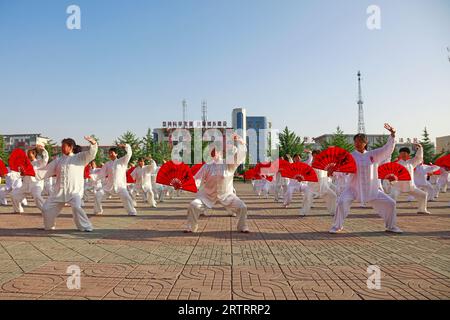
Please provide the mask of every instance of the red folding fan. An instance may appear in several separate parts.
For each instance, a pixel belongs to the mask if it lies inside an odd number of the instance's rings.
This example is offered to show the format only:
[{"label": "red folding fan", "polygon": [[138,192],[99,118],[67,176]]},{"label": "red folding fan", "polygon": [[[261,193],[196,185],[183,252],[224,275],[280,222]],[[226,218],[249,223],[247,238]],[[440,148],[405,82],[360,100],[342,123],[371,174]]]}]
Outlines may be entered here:
[{"label": "red folding fan", "polygon": [[195,193],[198,191],[195,182],[193,175],[189,166],[183,163],[176,164],[172,161],[168,161],[162,165],[158,172],[156,179],[157,183],[174,187],[176,190],[180,189]]},{"label": "red folding fan", "polygon": [[136,182],[131,175],[132,173],[135,169],[134,165],[133,167],[129,168],[126,172],[126,177],[127,183],[134,183]]},{"label": "red folding fan", "polygon": [[35,176],[35,172],[33,167],[31,163],[24,150],[17,148],[12,151],[9,158],[9,166],[12,171],[20,172],[23,176]]},{"label": "red folding fan", "polygon": [[330,147],[319,154],[315,156],[312,165],[313,168],[324,170],[328,172],[328,176],[331,176],[333,172],[356,173],[357,171],[356,163],[352,155],[347,151],[339,147]]},{"label": "red folding fan", "polygon": [[286,178],[295,179],[300,182],[302,181],[317,182],[318,182],[318,178],[316,173],[314,169],[312,167],[305,163],[301,162],[295,162],[297,163],[292,163],[286,168],[281,172],[281,175]]},{"label": "red folding fan", "polygon": [[201,162],[203,163],[200,163],[193,165],[190,169],[192,173],[193,176],[195,176],[205,163],[206,162]]},{"label": "red folding fan", "polygon": [[449,167],[450,169],[450,154],[443,156],[436,160],[435,165],[442,167]]},{"label": "red folding fan", "polygon": [[391,163],[386,163],[378,167],[378,177],[379,179],[383,179],[391,181],[410,181],[411,179],[410,173],[408,171],[404,166],[398,163],[394,162],[389,162]]},{"label": "red folding fan", "polygon": [[8,174],[8,170],[5,165],[3,161],[0,158],[0,176],[4,176]]},{"label": "red folding fan", "polygon": [[248,169],[248,170],[244,172],[244,178],[247,180],[255,180],[256,178],[257,173],[256,172],[255,168],[251,168],[253,169]]},{"label": "red folding fan", "polygon": [[90,166],[88,165],[86,165],[84,169],[84,179],[89,179],[91,178],[90,173]]}]

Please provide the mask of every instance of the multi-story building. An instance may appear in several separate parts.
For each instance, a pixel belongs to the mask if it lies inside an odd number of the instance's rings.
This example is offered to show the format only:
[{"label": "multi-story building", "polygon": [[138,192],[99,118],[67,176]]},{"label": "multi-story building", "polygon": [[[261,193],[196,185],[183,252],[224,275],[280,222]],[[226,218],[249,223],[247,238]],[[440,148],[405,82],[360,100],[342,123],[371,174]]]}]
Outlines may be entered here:
[{"label": "multi-story building", "polygon": [[446,136],[438,137],[436,139],[436,153],[446,152],[450,152],[450,135]]},{"label": "multi-story building", "polygon": [[21,148],[26,149],[34,146],[37,144],[47,144],[51,139],[44,137],[40,134],[32,134],[26,133],[24,134],[14,134],[2,135],[4,140],[5,146],[5,151],[10,152],[16,148]]}]

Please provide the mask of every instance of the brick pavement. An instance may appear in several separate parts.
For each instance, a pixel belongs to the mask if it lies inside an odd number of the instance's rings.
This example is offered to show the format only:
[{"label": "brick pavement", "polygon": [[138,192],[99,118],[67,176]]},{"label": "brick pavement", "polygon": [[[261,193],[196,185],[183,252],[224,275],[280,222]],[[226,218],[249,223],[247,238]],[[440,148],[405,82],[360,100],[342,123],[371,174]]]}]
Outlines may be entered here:
[{"label": "brick pavement", "polygon": [[[301,198],[297,195],[291,208],[285,209],[271,199],[258,199],[253,193],[249,184],[237,184],[238,193],[248,205],[250,234],[235,233],[236,218],[229,217],[223,209],[212,210],[200,220],[199,234],[183,234],[186,206],[192,195],[185,192],[181,197],[161,203],[156,210],[139,204],[138,217],[128,217],[121,208],[118,199],[106,200],[104,216],[91,216],[95,229],[91,234],[75,231],[69,208],[65,208],[57,221],[58,230],[51,232],[40,230],[43,218],[31,202],[22,215],[10,214],[11,207],[0,207],[0,299],[281,299],[450,299],[450,193],[442,194],[438,202],[430,203],[431,216],[416,215],[414,208],[415,203],[409,203],[401,196],[398,205],[398,225],[406,232],[401,235],[385,234],[381,219],[369,208],[354,207],[345,225],[345,232],[337,235],[327,234],[332,218],[326,213],[323,200],[316,200],[311,214],[301,219],[298,215]],[[380,291],[367,289],[367,267],[373,264],[380,266],[382,274]],[[74,264],[81,267],[81,290],[68,290],[67,285],[67,267]],[[92,202],[87,204],[87,213],[92,212]]]}]

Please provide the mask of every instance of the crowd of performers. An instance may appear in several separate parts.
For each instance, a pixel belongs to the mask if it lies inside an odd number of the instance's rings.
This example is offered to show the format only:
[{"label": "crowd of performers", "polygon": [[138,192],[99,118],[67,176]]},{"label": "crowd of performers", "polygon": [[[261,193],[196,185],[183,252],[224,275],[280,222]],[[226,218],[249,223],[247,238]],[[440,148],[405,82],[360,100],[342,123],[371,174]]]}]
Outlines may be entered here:
[{"label": "crowd of performers", "polygon": [[[55,230],[57,216],[65,206],[71,206],[75,226],[81,231],[92,231],[93,227],[84,209],[85,203],[93,201],[93,215],[103,215],[103,200],[112,197],[118,197],[128,215],[137,216],[137,201],[142,201],[150,207],[157,208],[157,203],[177,195],[182,190],[195,192],[195,199],[188,204],[185,232],[197,232],[199,217],[216,205],[224,207],[230,215],[237,218],[237,231],[245,233],[249,232],[247,221],[247,206],[237,195],[233,184],[237,169],[246,159],[246,144],[236,133],[233,137],[233,161],[223,159],[222,154],[211,147],[209,161],[190,168],[186,164],[169,161],[159,165],[149,156],[138,159],[136,164],[130,164],[133,149],[126,144],[111,148],[108,153],[109,161],[103,164],[96,163],[95,159],[98,148],[96,141],[90,136],[85,137],[90,147],[83,152],[73,139],[63,139],[61,146],[61,155],[50,160],[45,147],[40,144],[24,153],[21,149],[13,150],[8,168],[0,161],[0,174],[5,180],[5,185],[0,187],[0,205],[8,205],[7,195],[9,196],[14,213],[23,213],[29,196],[33,197],[36,207],[42,212],[44,230]],[[340,158],[328,161],[328,167],[318,165],[324,158],[324,152],[305,150],[308,158],[303,162],[301,155],[287,156],[267,164],[259,164],[244,175],[252,181],[253,189],[258,196],[267,198],[271,195],[286,208],[292,204],[294,193],[303,194],[300,216],[308,215],[315,199],[322,198],[326,205],[327,212],[334,217],[330,233],[341,232],[354,200],[364,206],[371,206],[384,220],[386,232],[402,233],[397,225],[396,201],[399,195],[404,193],[409,195],[408,201],[417,201],[419,214],[430,214],[426,203],[437,200],[440,192],[446,192],[449,182],[450,163],[446,162],[441,166],[423,163],[423,150],[420,144],[415,145],[415,155],[411,158],[410,148],[401,148],[397,162],[391,163],[391,156],[395,147],[395,129],[385,123],[385,127],[390,133],[387,143],[381,148],[367,151],[368,139],[363,133],[354,136],[355,151]],[[339,161],[347,163],[351,170],[340,170]],[[125,155],[118,158],[119,148],[124,149]],[[380,168],[386,171],[380,176]]]}]

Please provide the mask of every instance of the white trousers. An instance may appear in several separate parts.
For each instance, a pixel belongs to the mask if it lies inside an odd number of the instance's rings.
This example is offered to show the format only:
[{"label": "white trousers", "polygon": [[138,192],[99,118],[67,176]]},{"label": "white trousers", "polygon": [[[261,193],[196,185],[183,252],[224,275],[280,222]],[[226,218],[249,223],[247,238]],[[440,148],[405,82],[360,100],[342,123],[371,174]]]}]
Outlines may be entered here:
[{"label": "white trousers", "polygon": [[[334,215],[336,210],[336,205],[337,195],[332,189],[324,186],[320,196],[324,199],[327,209],[330,214]],[[303,206],[300,212],[303,215],[310,213],[313,202],[314,196],[315,193],[311,187],[307,186],[305,189],[304,195]]]},{"label": "white trousers", "polygon": [[[71,206],[73,217],[74,222],[79,231],[83,231],[92,230],[93,228],[91,223],[87,215],[83,209],[81,205],[82,201],[81,196],[75,196],[67,203]],[[55,222],[56,218],[66,204],[63,202],[55,202],[51,197],[46,200],[43,206],[43,214],[44,226],[47,231],[55,227]]]},{"label": "white trousers", "polygon": [[117,190],[117,193],[111,192],[107,192],[102,189],[98,190],[95,194],[94,213],[95,214],[97,214],[103,212],[102,201],[106,198],[116,195],[121,199],[124,208],[127,212],[127,213],[131,215],[135,215],[137,212],[133,205],[133,200],[130,194],[126,188],[121,188]]},{"label": "white trousers", "polygon": [[[371,205],[378,214],[380,216],[384,219],[385,226],[388,230],[396,227],[396,202],[390,197],[384,193],[379,190],[375,200],[369,201],[369,205]],[[339,197],[337,201],[337,205],[336,212],[334,217],[333,228],[337,229],[341,229],[343,227],[344,221],[350,212],[351,205],[355,198],[352,192],[346,189]]]},{"label": "white trousers", "polygon": [[[416,187],[411,191],[406,193],[408,194],[418,200],[418,212],[426,212],[427,210],[427,192],[421,190]],[[391,198],[397,201],[398,196],[402,193],[399,189],[395,188],[392,188],[390,194]]]},{"label": "white trousers", "polygon": [[440,177],[439,178],[436,184],[438,189],[438,192],[442,192],[445,193],[447,192],[448,184],[448,180]]},{"label": "white trousers", "polygon": [[436,189],[432,184],[427,181],[425,185],[417,185],[418,188],[426,192],[427,192],[428,195],[427,200],[429,201],[436,198],[436,193],[437,195]]},{"label": "white trousers", "polygon": [[[235,195],[231,195],[228,197],[232,197],[231,201],[227,201],[231,198],[226,199],[228,204],[220,203],[227,211],[235,212],[238,220],[237,227],[237,231],[243,231],[248,229],[247,222],[247,207],[244,202]],[[201,199],[194,199],[189,205],[187,215],[187,227],[191,230],[195,232],[198,227],[198,222],[200,214],[204,212],[208,208]]]},{"label": "white trousers", "polygon": [[143,195],[143,200],[149,204],[154,207],[156,206],[156,202],[154,197],[154,193],[151,187],[150,189],[146,191],[145,192],[141,186],[136,185],[132,190],[131,193],[133,200],[136,201],[138,193],[139,193]]},{"label": "white trousers", "polygon": [[303,184],[288,184],[285,192],[284,197],[283,205],[288,206],[292,202],[293,194],[293,193],[297,191],[300,192],[305,192],[307,185]]},{"label": "white trousers", "polygon": [[45,201],[42,195],[43,189],[42,185],[33,185],[23,184],[21,188],[15,189],[11,192],[12,201],[14,213],[20,213],[24,212],[22,205],[22,201],[26,198],[27,194],[31,194],[35,202],[37,208],[42,212],[43,210],[43,205]]}]

